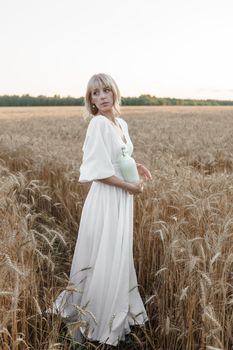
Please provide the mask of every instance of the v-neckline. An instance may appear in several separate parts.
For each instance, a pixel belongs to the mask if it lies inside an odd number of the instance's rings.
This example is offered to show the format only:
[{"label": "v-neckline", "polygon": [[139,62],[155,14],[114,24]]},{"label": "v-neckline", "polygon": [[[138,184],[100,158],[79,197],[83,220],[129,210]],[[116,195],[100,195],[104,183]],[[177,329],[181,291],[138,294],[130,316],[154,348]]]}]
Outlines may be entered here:
[{"label": "v-neckline", "polygon": [[116,131],[112,121],[108,118],[106,116],[102,115],[103,117],[107,119],[114,129],[116,134],[117,134],[122,142],[127,146],[128,146],[128,143],[125,135],[123,131],[122,126],[120,122],[119,120],[118,122],[119,117],[114,118],[116,119],[118,124],[122,131],[122,133],[126,141],[127,142],[125,142],[117,131]]},{"label": "v-neckline", "polygon": [[118,117],[116,117],[117,121],[118,124],[122,132],[122,136],[123,134],[125,141],[126,139],[126,143],[121,136],[119,135],[121,134],[118,134],[122,142],[126,145],[128,144],[125,134],[124,134],[122,126],[119,120],[118,121]]}]

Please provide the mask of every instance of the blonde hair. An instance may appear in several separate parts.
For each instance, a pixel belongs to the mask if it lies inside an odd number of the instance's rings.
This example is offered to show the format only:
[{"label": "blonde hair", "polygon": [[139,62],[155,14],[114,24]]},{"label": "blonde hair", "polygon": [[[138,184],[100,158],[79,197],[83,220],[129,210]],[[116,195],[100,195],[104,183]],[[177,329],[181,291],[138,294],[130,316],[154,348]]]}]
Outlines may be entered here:
[{"label": "blonde hair", "polygon": [[99,111],[97,107],[91,103],[91,92],[96,88],[103,87],[107,88],[106,87],[110,88],[113,93],[113,106],[114,114],[119,115],[120,113],[120,108],[121,98],[119,89],[116,83],[113,78],[109,75],[103,73],[99,73],[92,76],[89,81],[87,85],[86,93],[85,98],[85,103],[86,115],[93,116],[97,115]]}]

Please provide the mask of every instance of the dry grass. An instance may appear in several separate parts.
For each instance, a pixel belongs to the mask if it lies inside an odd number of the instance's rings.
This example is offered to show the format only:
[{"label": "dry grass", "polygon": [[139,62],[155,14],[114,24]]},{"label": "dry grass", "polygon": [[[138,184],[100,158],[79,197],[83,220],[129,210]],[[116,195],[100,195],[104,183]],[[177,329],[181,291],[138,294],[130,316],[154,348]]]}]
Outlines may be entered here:
[{"label": "dry grass", "polygon": [[[122,114],[127,121],[134,146],[134,155],[138,162],[142,162],[152,170],[153,182],[147,185],[142,195],[135,197],[134,256],[140,289],[150,320],[146,330],[135,329],[127,343],[120,345],[118,349],[161,349],[165,350],[188,349],[230,349],[233,345],[233,283],[232,279],[233,251],[233,143],[232,139],[233,123],[233,107],[123,107]],[[0,108],[0,239],[0,349],[33,349],[37,350],[74,349],[62,322],[58,317],[49,317],[44,312],[61,290],[66,286],[82,208],[89,186],[78,184],[81,149],[88,121],[82,121],[80,107]],[[95,344],[85,344],[84,349],[98,348]],[[111,348],[103,345],[97,349]]]}]

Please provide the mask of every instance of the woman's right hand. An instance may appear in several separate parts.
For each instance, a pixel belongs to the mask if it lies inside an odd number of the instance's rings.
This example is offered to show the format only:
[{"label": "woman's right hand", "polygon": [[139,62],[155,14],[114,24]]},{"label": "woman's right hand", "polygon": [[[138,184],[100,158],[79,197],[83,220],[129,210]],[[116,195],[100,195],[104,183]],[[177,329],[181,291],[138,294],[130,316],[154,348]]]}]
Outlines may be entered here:
[{"label": "woman's right hand", "polygon": [[143,192],[143,180],[138,181],[140,182],[131,183],[127,183],[126,191],[129,192],[129,193],[134,195],[139,194]]}]

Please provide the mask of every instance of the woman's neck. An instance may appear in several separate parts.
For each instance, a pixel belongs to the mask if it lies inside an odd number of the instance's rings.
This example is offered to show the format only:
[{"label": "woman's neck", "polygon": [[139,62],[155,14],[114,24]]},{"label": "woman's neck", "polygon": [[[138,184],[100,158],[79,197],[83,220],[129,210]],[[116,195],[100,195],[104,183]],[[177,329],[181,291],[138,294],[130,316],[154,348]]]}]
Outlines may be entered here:
[{"label": "woman's neck", "polygon": [[106,111],[102,113],[101,111],[102,116],[103,115],[109,119],[113,122],[115,121],[115,116],[112,110],[110,111]]}]

